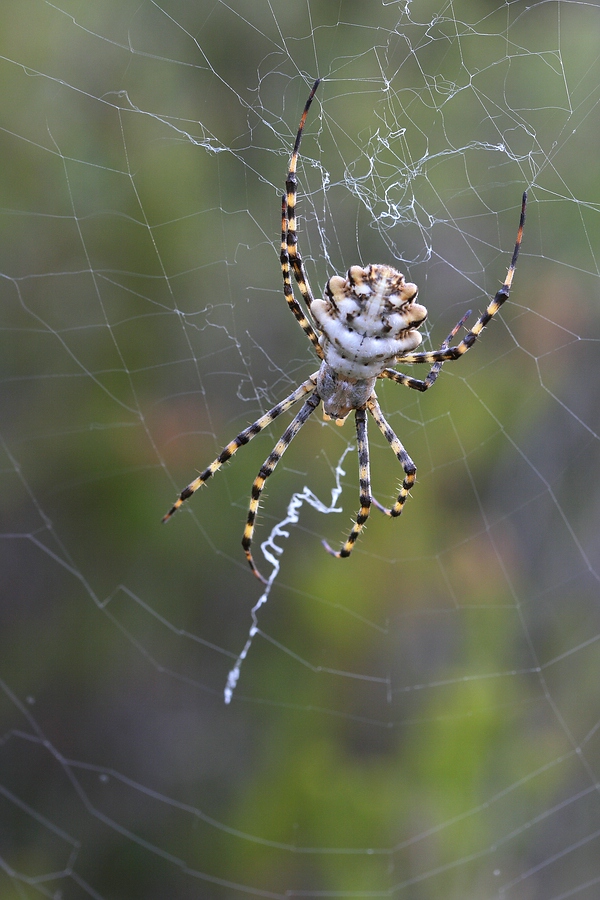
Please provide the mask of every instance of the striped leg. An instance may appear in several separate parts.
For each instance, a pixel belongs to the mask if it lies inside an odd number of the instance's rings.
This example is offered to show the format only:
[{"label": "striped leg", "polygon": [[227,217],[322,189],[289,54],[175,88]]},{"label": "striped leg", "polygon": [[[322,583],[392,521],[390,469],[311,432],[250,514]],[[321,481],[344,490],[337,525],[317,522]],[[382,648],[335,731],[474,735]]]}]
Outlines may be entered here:
[{"label": "striped leg", "polygon": [[[297,185],[296,170],[300,144],[307,114],[320,81],[318,79],[314,84],[304,108],[300,122],[286,180],[286,202],[287,206],[285,214],[286,228],[286,257],[291,264],[295,279],[301,294],[308,308],[314,299],[297,245],[298,241],[295,212],[297,193]],[[283,253],[282,255],[282,269],[283,267]]]},{"label": "striped leg", "polygon": [[175,503],[163,518],[163,522],[168,521],[184,502],[190,497],[235,454],[240,447],[246,444],[300,399],[314,390],[316,385],[316,372],[287,397],[256,421],[241,432],[227,445],[210,465],[182,491]]},{"label": "striped leg", "polygon": [[[422,380],[413,378],[390,368],[386,369],[379,377],[386,378],[410,388],[418,390],[422,392],[426,390],[434,384],[443,365],[443,361],[439,361],[433,364],[427,376]],[[470,315],[472,311],[468,311],[452,330],[439,349],[446,349],[451,341]],[[386,515],[391,515],[393,510],[384,507],[373,495],[372,500],[374,506]]]},{"label": "striped leg", "polygon": [[[434,384],[442,367],[444,359],[433,364],[427,376],[423,380],[414,378],[403,374],[389,368],[384,370],[379,377],[387,378],[405,386],[423,392]],[[454,327],[450,333],[440,346],[440,350],[445,350],[468,318],[471,314],[470,309]]]},{"label": "striped leg", "polygon": [[284,294],[289,307],[303,330],[311,342],[319,358],[323,359],[323,352],[319,344],[319,338],[313,326],[304,313],[300,305],[295,298],[293,292],[290,275],[289,260],[287,245],[287,203],[286,196],[282,195],[282,219],[281,248],[280,257],[283,280]]},{"label": "striped leg", "polygon": [[359,464],[360,494],[360,508],[352,529],[347,539],[339,551],[334,551],[327,542],[323,540],[323,545],[329,553],[338,558],[346,558],[351,554],[353,547],[369,516],[372,499],[370,480],[370,467],[366,417],[366,410],[362,408],[355,411]]},{"label": "striped leg", "polygon": [[367,403],[367,408],[372,415],[382,433],[392,448],[403,468],[405,475],[397,500],[389,510],[376,501],[373,502],[385,514],[396,518],[402,513],[405,502],[410,491],[414,485],[416,477],[416,467],[412,460],[385,418],[374,394],[373,394]]},{"label": "striped leg", "polygon": [[272,474],[281,458],[296,435],[320,402],[319,394],[313,393],[305,402],[296,416],[292,421],[262,466],[253,484],[247,520],[243,535],[242,544],[249,564],[253,572],[266,585],[267,581],[259,572],[253,560],[251,549],[256,517],[262,492],[267,478]]},{"label": "striped leg", "polygon": [[409,353],[397,358],[397,364],[410,364],[423,363],[432,364],[449,360],[457,359],[471,348],[480,334],[500,308],[504,302],[508,299],[521,244],[525,219],[527,196],[526,191],[523,195],[519,227],[516,241],[510,266],[504,283],[484,312],[463,339],[457,346],[445,348],[429,352]]}]

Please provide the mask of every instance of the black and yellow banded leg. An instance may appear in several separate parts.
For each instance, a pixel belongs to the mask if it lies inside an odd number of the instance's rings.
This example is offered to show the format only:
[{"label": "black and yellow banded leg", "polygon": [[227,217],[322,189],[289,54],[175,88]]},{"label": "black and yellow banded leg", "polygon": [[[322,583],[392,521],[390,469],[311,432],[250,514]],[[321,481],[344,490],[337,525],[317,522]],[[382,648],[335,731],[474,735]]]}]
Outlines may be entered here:
[{"label": "black and yellow banded leg", "polygon": [[308,308],[314,298],[311,290],[298,247],[297,227],[295,210],[297,197],[297,183],[296,170],[300,144],[307,115],[320,80],[317,80],[314,84],[304,108],[298,130],[286,180],[286,210],[285,215],[286,225],[286,254],[292,267],[294,276],[301,294]]},{"label": "black and yellow banded leg", "polygon": [[416,467],[400,441],[388,423],[383,414],[376,398],[373,394],[367,403],[367,407],[382,433],[392,448],[404,470],[404,478],[396,502],[389,510],[374,500],[376,506],[387,515],[397,517],[402,513],[405,502],[416,480]]},{"label": "black and yellow banded leg", "polygon": [[320,397],[314,392],[305,402],[261,467],[259,472],[253,483],[247,520],[242,540],[242,544],[249,564],[253,572],[263,583],[268,584],[267,580],[261,574],[255,565],[251,551],[254,529],[261,496],[266,480],[274,471],[281,458],[301,428],[320,403]]},{"label": "black and yellow banded leg", "polygon": [[415,364],[419,363],[432,364],[457,359],[471,348],[480,334],[499,310],[509,296],[521,244],[525,219],[527,199],[526,191],[523,195],[518,232],[513,254],[506,278],[504,283],[486,309],[460,343],[456,347],[441,348],[437,351],[410,353],[400,356],[397,360],[397,364]]},{"label": "black and yellow banded leg", "polygon": [[286,196],[282,195],[282,225],[280,258],[283,281],[284,294],[289,307],[301,327],[311,342],[319,358],[323,359],[323,352],[319,344],[319,339],[314,327],[305,314],[300,305],[294,296],[291,282],[289,258],[287,246],[287,220],[286,215],[287,205]]},{"label": "black and yellow banded leg", "polygon": [[[394,369],[389,368],[384,370],[380,377],[387,378],[405,386],[424,392],[434,384],[443,365],[443,361],[439,361],[433,364],[425,379],[416,379],[398,372]],[[447,337],[442,343],[440,349],[444,351],[447,347],[471,314],[469,310],[454,327]],[[394,508],[386,508],[373,496],[372,500],[374,506],[386,515],[400,515],[401,507],[398,513],[393,513]],[[406,453],[403,458],[397,457],[402,461],[412,462]],[[378,422],[380,428],[389,441],[387,429],[383,430],[380,422]],[[404,500],[410,488],[408,487],[404,496]],[[397,454],[398,450],[392,444]],[[403,493],[405,490],[405,485],[403,485]],[[394,435],[390,428],[389,432]]]},{"label": "black and yellow banded leg", "polygon": [[184,502],[188,499],[234,455],[238,449],[248,443],[265,428],[304,396],[314,391],[316,384],[316,372],[286,398],[236,436],[231,442],[227,444],[213,462],[195,479],[182,491],[175,503],[163,518],[163,522],[168,521]]},{"label": "black and yellow banded leg", "polygon": [[355,411],[359,465],[360,499],[360,508],[351,531],[342,547],[339,551],[334,551],[327,542],[323,540],[323,545],[329,553],[338,558],[347,558],[351,553],[355,543],[361,532],[369,516],[372,499],[370,480],[370,467],[366,417],[366,410],[362,408]]},{"label": "black and yellow banded leg", "polygon": [[[389,379],[404,386],[424,392],[434,384],[443,365],[443,359],[433,364],[427,376],[423,379],[417,379],[398,372],[394,369],[389,368],[384,370],[379,377]],[[471,314],[470,309],[454,327],[450,333],[440,346],[440,350],[445,350]]]}]

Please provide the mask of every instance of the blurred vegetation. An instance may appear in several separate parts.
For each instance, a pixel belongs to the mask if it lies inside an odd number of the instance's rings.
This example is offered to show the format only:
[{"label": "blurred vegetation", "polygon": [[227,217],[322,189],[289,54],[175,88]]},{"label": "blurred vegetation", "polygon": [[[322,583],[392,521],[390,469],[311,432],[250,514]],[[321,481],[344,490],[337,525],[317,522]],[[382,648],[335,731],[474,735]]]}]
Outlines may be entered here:
[{"label": "blurred vegetation", "polygon": [[[600,879],[597,851],[598,679],[598,383],[599,290],[598,7],[576,4],[396,3],[170,3],[8,1],[0,12],[2,98],[0,227],[2,412],[2,541],[0,897],[199,898],[314,896],[547,899]],[[355,453],[345,457],[341,517],[306,509],[283,543],[282,565],[230,707],[223,704],[225,679],[245,641],[260,591],[239,546],[252,479],[284,427],[278,424],[250,445],[164,530],[159,520],[179,491],[236,433],[318,368],[306,340],[285,306],[278,273],[279,197],[302,105],[315,76],[325,78],[306,127],[300,171],[300,243],[315,294],[331,274],[368,261],[396,264],[418,285],[430,315],[426,346],[436,346],[468,307],[479,311],[504,278],[515,238],[521,192],[531,191],[527,227],[510,303],[466,359],[447,365],[434,391],[419,396],[387,382],[377,389],[383,408],[419,468],[418,482],[401,521],[374,514],[351,559],[335,561],[320,546],[347,533],[358,494]],[[299,435],[265,491],[257,546],[305,484],[328,503],[338,460],[354,434],[314,417]],[[401,478],[394,456],[372,428],[372,477],[377,498],[388,501]]]}]

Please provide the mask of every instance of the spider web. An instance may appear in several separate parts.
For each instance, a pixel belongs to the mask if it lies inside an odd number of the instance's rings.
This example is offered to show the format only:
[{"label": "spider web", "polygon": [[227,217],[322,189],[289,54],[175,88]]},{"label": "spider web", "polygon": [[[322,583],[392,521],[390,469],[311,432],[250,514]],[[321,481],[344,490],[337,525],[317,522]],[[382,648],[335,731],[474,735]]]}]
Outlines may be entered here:
[{"label": "spider web", "polygon": [[[0,12],[2,95],[1,311],[2,574],[0,796],[0,896],[4,898],[367,897],[524,900],[597,897],[600,883],[599,526],[598,473],[599,202],[600,9],[589,2],[418,3],[146,2],[12,0]],[[344,539],[359,503],[354,431],[310,418],[267,485],[256,535],[256,560],[271,576],[267,591],[252,577],[239,544],[252,480],[290,417],[245,447],[164,529],[159,520],[181,489],[231,438],[318,368],[310,347],[285,305],[278,264],[279,198],[300,113],[316,76],[324,79],[307,121],[299,170],[300,245],[315,294],[331,275],[370,261],[394,264],[416,282],[429,313],[423,346],[435,348],[468,307],[480,312],[505,277],[516,233],[521,193],[529,189],[528,219],[510,301],[466,358],[446,364],[434,389],[422,395],[390,383],[377,387],[381,406],[418,467],[417,484],[399,521],[374,512],[350,560],[332,560],[320,544]],[[371,428],[373,491],[383,503],[393,498],[402,475],[389,447]]]}]

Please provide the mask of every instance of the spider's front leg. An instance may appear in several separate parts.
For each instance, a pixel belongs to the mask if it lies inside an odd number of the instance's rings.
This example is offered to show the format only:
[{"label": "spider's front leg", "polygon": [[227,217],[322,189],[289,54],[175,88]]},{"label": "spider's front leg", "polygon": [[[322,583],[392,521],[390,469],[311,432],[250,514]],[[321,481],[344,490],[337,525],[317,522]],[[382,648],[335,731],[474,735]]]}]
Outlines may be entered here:
[{"label": "spider's front leg", "polygon": [[397,364],[415,364],[419,363],[434,364],[459,358],[471,348],[481,333],[509,297],[521,245],[525,220],[527,200],[527,192],[523,192],[523,196],[517,237],[510,265],[505,280],[503,284],[485,310],[459,344],[453,347],[443,347],[436,351],[409,353],[399,356],[397,360]]},{"label": "spider's front leg", "polygon": [[[318,357],[323,359],[323,352],[319,344],[318,335],[313,325],[304,313],[299,303],[294,297],[290,274],[290,264],[288,248],[288,235],[287,226],[288,202],[285,193],[282,197],[282,231],[281,238],[280,259],[283,281],[284,295],[289,307],[300,326],[311,342]],[[311,297],[308,283],[303,279],[301,283],[305,295]]]},{"label": "spider's front leg", "polygon": [[[445,360],[441,359],[434,363],[426,377],[423,379],[416,379],[398,372],[394,369],[388,368],[383,371],[379,377],[386,378],[394,381],[407,387],[424,392],[434,384],[439,374]],[[470,309],[454,327],[440,346],[439,350],[443,351],[447,349],[453,339],[472,313]]]},{"label": "spider's front leg", "polygon": [[301,295],[309,311],[314,299],[298,246],[297,223],[296,219],[297,181],[296,171],[302,135],[308,112],[321,79],[317,79],[312,88],[302,114],[290,162],[286,180],[286,192],[282,197],[282,220],[280,257],[285,296],[289,307],[303,330],[311,342],[318,357],[323,360],[323,352],[319,342],[319,337],[310,318],[310,313],[306,316],[301,307],[294,297],[290,276],[290,263]]}]

